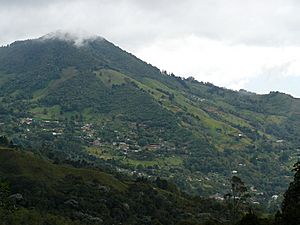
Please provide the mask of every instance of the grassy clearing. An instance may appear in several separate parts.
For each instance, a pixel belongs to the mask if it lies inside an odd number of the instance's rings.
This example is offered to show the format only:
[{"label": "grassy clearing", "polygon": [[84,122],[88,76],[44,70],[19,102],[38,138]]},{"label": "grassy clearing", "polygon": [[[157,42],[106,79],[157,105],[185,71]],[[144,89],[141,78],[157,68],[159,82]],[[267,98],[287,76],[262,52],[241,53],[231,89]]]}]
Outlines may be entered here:
[{"label": "grassy clearing", "polygon": [[182,165],[183,161],[183,159],[177,156],[173,156],[175,157],[169,157],[161,158],[150,161],[136,160],[127,158],[122,162],[135,166],[141,165],[145,167],[150,166],[158,165],[159,166],[178,166]]},{"label": "grassy clearing", "polygon": [[100,80],[108,87],[112,87],[112,85],[120,85],[124,83],[126,83],[126,78],[129,79],[124,75],[116,71],[104,69],[103,70],[97,71],[95,73]]},{"label": "grassy clearing", "polygon": [[112,159],[117,157],[111,154],[106,151],[105,152],[102,148],[96,147],[87,147],[86,150],[88,153],[102,159],[107,160]]},{"label": "grassy clearing", "polygon": [[180,166],[183,164],[183,160],[181,157],[177,156],[173,156],[161,158],[158,158],[154,160],[137,160],[128,158],[124,158],[124,156],[116,156],[110,153],[111,152],[107,149],[104,150],[104,149],[100,147],[89,147],[85,149],[88,153],[105,160],[114,159],[112,158],[120,160],[124,164],[128,164],[134,166],[142,165],[144,167],[157,165],[160,166]]},{"label": "grassy clearing", "polygon": [[33,97],[32,101],[35,101],[40,99],[44,97],[48,94],[49,91],[54,90],[62,83],[68,81],[66,80],[70,79],[78,74],[78,72],[74,67],[70,67],[65,69],[64,69],[61,74],[61,76],[59,79],[51,81],[48,86],[47,88],[36,91],[33,95]]},{"label": "grassy clearing", "polygon": [[60,106],[56,105],[57,106],[49,107],[37,107],[30,110],[31,113],[33,113],[34,117],[42,119],[47,119],[49,120],[54,118],[58,118],[60,113]]}]

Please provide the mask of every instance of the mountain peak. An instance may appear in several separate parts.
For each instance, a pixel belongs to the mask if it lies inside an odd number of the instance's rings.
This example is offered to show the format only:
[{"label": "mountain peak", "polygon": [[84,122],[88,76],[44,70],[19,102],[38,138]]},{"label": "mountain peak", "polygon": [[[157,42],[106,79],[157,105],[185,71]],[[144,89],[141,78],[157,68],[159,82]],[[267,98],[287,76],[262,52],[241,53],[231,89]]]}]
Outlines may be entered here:
[{"label": "mountain peak", "polygon": [[64,41],[72,42],[77,46],[79,47],[91,41],[100,40],[104,40],[104,38],[100,36],[86,32],[81,30],[77,31],[72,31],[59,30],[52,32],[45,35],[38,39],[43,40],[51,40],[56,39]]}]

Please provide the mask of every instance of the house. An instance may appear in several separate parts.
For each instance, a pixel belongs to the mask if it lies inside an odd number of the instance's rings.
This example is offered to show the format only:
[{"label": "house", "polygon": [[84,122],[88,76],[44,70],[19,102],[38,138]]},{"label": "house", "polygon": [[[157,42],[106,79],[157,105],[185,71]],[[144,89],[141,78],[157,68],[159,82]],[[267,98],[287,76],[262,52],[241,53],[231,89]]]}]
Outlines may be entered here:
[{"label": "house", "polygon": [[98,140],[94,140],[92,143],[93,146],[100,146],[101,144],[100,140],[96,139]]},{"label": "house", "polygon": [[250,189],[252,192],[257,192],[257,189],[253,186],[251,186]]},{"label": "house", "polygon": [[26,118],[21,120],[21,124],[25,124],[30,125],[32,124],[33,120],[32,118]]},{"label": "house", "polygon": [[273,200],[277,200],[279,196],[278,195],[274,195],[271,197]]},{"label": "house", "polygon": [[119,145],[120,149],[127,150],[129,149],[129,145],[128,144],[124,142],[120,142]]},{"label": "house", "polygon": [[224,197],[219,193],[216,193],[216,194],[209,196],[209,198],[214,199],[220,201],[224,201]]},{"label": "house", "polygon": [[146,146],[149,150],[156,150],[160,148],[160,145],[158,144],[150,144]]}]

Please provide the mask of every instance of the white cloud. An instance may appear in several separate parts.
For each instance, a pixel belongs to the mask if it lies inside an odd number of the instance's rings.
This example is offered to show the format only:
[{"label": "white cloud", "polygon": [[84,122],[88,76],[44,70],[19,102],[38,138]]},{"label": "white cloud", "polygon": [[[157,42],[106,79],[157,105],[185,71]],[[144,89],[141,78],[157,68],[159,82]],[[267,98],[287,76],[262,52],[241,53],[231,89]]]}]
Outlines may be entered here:
[{"label": "white cloud", "polygon": [[218,85],[234,89],[245,88],[249,80],[268,73],[274,76],[286,77],[287,76],[300,76],[300,47],[294,47],[288,46],[282,47],[260,46],[250,46],[242,44],[232,44],[225,41],[213,40],[206,38],[202,38],[192,35],[180,38],[160,39],[148,45],[141,47],[135,51],[136,55],[155,65],[166,70],[185,77],[192,75],[199,80],[212,82]]},{"label": "white cloud", "polygon": [[251,80],[266,73],[288,77],[299,77],[300,65],[299,58],[300,36],[300,0],[294,0],[154,0],[150,1],[146,0],[58,0],[51,1],[41,0],[12,0],[8,1],[0,0],[0,44],[6,44],[18,39],[34,38],[56,30],[82,30],[99,35],[130,51],[157,66],[182,75],[193,75],[200,80],[208,81],[231,88],[246,87]]},{"label": "white cloud", "polygon": [[45,35],[40,38],[42,40],[52,39],[56,39],[73,42],[77,47],[82,46],[88,42],[91,41],[98,39],[98,40],[102,40],[103,38],[99,36],[97,36],[93,34],[89,34],[88,32],[81,30],[68,30],[70,31],[62,30],[57,30],[57,31],[49,33]]}]

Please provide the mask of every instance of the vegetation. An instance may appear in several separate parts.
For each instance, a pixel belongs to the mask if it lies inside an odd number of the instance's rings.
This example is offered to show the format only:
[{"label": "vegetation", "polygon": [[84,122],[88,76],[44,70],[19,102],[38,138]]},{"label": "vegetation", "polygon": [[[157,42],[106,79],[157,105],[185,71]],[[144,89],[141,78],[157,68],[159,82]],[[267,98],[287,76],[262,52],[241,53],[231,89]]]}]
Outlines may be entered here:
[{"label": "vegetation", "polygon": [[69,165],[55,164],[27,151],[14,149],[3,146],[0,149],[0,225],[55,224],[59,225],[70,224],[84,225],[91,224],[166,224],[209,224],[228,225],[232,224],[245,225],[293,225],[299,224],[299,173],[299,162],[295,166],[296,173],[294,179],[286,193],[282,206],[282,212],[276,214],[276,220],[272,219],[275,215],[263,216],[264,210],[256,207],[248,201],[248,204],[244,201],[247,197],[246,187],[239,177],[233,176],[231,180],[232,187],[224,202],[214,198],[209,199],[189,196],[179,191],[177,187],[171,182],[157,177],[153,182],[144,177],[132,178],[119,173],[111,174],[89,166],[82,168],[76,168]]},{"label": "vegetation", "polygon": [[244,183],[239,177],[235,176],[233,176],[231,180],[231,189],[229,193],[225,195],[225,200],[227,201],[229,210],[230,210],[230,217],[232,222],[235,223],[238,218],[238,215],[242,212],[244,211],[242,207],[242,204],[245,204],[246,200],[251,196],[247,193],[247,188]]},{"label": "vegetation", "polygon": [[295,225],[300,223],[300,162],[297,162],[294,166],[293,172],[294,171],[295,171],[294,180],[290,184],[288,190],[285,192],[284,199],[282,206],[282,213],[278,213],[277,218],[278,219],[280,224],[285,225]]},{"label": "vegetation", "polygon": [[[237,175],[248,185],[247,189],[251,196],[248,200],[271,212],[277,209],[289,182],[292,178],[290,169],[297,159],[300,145],[300,101],[286,94],[275,92],[265,95],[257,95],[242,90],[238,92],[220,88],[208,83],[199,82],[192,78],[185,79],[163,72],[115,46],[106,40],[100,39],[89,41],[80,47],[76,47],[72,42],[55,39],[39,39],[16,42],[0,49],[0,134],[9,138],[0,140],[4,144],[10,147],[25,149],[58,164],[70,164],[76,167],[90,167],[99,168],[112,172],[119,172],[126,176],[144,176],[152,183],[159,177],[172,182],[178,186],[180,190],[195,196],[224,196],[231,187],[231,183],[227,178]],[[28,217],[33,212],[29,210]]]},{"label": "vegetation", "polygon": [[[206,220],[207,215],[216,218],[220,218],[214,215],[216,206],[221,208],[221,204],[212,200],[198,201],[179,192],[173,184],[158,177],[153,183],[144,178],[133,179],[117,174],[113,176],[97,169],[84,168],[75,168],[70,166],[54,164],[27,152],[1,147],[0,152],[0,176],[2,180],[0,184],[0,224],[18,225],[23,224],[56,224],[60,225],[67,224],[156,224],[180,224],[187,220],[194,221]],[[203,205],[205,201],[212,206],[208,208]],[[13,208],[8,208],[9,203]]]}]

